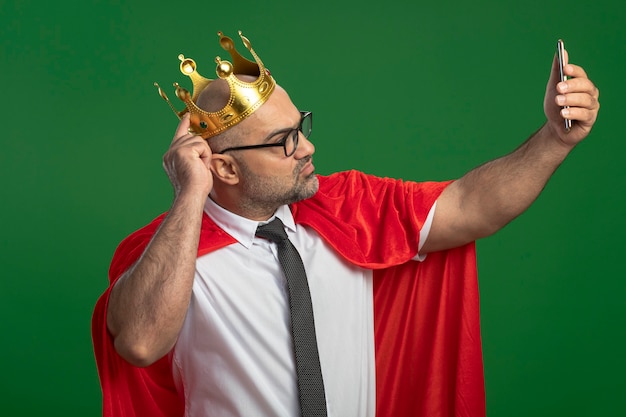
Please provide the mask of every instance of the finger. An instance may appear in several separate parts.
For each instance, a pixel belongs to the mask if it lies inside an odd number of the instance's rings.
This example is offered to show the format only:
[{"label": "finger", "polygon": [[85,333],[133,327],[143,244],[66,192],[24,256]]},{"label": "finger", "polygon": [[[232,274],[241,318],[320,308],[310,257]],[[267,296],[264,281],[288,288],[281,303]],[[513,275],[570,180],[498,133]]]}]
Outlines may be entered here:
[{"label": "finger", "polygon": [[181,138],[186,135],[189,134],[190,120],[190,115],[188,112],[183,115],[178,125],[172,141],[173,142],[180,138]]},{"label": "finger", "polygon": [[177,137],[174,138],[170,146],[171,150],[180,148],[189,147],[193,148],[202,149],[202,151],[197,153],[204,155],[208,154],[210,156],[213,152],[207,140],[203,138],[203,137],[192,132],[182,132],[183,136]]},{"label": "finger", "polygon": [[180,165],[173,162],[176,161],[186,161],[192,163],[193,160],[199,159],[203,161],[204,165],[208,167],[212,154],[211,150],[206,142],[201,137],[186,135],[170,147],[163,157],[164,164],[168,166]]},{"label": "finger", "polygon": [[593,83],[587,78],[573,78],[563,82],[560,82],[557,86],[557,91],[563,94],[584,92],[592,95],[596,95],[599,93],[597,89]]},{"label": "finger", "polygon": [[174,144],[170,148],[171,150],[178,151],[185,153],[190,150],[194,156],[202,158],[202,159],[211,157],[212,153],[211,149],[208,144],[206,140],[201,137],[191,133],[187,133]]},{"label": "finger", "polygon": [[585,93],[574,93],[570,94],[564,95],[559,95],[555,97],[555,103],[560,106],[579,107],[590,109],[596,109],[598,106],[598,102],[597,98],[593,95]]},{"label": "finger", "polygon": [[573,64],[568,64],[564,66],[564,72],[568,77],[581,78],[588,78],[586,71],[580,66]]},{"label": "finger", "polygon": [[571,107],[560,110],[561,117],[579,122],[585,125],[590,126],[594,124],[597,117],[598,112],[590,109],[578,107]]}]

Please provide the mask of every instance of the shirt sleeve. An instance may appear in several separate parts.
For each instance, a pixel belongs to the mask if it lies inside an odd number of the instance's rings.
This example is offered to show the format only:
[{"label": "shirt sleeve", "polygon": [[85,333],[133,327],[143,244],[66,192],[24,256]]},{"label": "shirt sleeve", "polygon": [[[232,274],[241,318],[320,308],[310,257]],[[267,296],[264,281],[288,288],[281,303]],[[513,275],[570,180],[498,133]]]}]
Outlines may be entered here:
[{"label": "shirt sleeve", "polygon": [[427,254],[420,254],[419,252],[428,238],[430,231],[436,208],[436,200],[432,206],[422,227],[420,231],[420,235],[418,247],[418,252],[412,259],[416,261],[423,262],[426,258]]}]

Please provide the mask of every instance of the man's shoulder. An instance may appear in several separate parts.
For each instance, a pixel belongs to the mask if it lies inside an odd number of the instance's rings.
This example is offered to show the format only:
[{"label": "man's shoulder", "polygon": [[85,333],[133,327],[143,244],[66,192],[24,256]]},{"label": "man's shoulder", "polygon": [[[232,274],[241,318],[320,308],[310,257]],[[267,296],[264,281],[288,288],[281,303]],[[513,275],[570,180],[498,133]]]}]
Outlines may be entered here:
[{"label": "man's shoulder", "polygon": [[167,213],[163,213],[155,218],[149,223],[142,227],[136,230],[121,241],[115,251],[110,265],[109,276],[112,282],[115,279],[135,261],[143,251],[162,222]]},{"label": "man's shoulder", "polygon": [[325,193],[334,191],[337,192],[342,192],[346,190],[353,190],[382,181],[396,181],[392,179],[379,177],[356,170],[348,170],[334,173],[326,176],[322,175],[318,175],[320,186],[320,192]]},{"label": "man's shoulder", "polygon": [[361,194],[366,191],[376,194],[382,193],[385,194],[391,189],[403,192],[417,190],[431,187],[438,182],[419,182],[369,174],[356,170],[349,170],[334,173],[326,176],[322,175],[318,175],[319,182],[320,186],[319,191],[313,198],[337,197]]},{"label": "man's shoulder", "polygon": [[365,192],[369,193],[377,200],[381,197],[393,195],[395,193],[406,194],[412,194],[421,198],[431,199],[428,196],[435,195],[439,195],[443,189],[453,182],[453,180],[435,181],[430,180],[424,181],[418,181],[380,176],[369,174],[356,170],[349,170],[335,173],[328,175],[318,175],[320,187],[318,193],[312,198],[345,197],[352,195],[361,195]]},{"label": "man's shoulder", "polygon": [[125,242],[132,241],[137,242],[145,239],[149,239],[156,231],[160,225],[167,214],[167,212],[165,212],[152,219],[151,221],[133,232],[126,237],[120,244],[122,246]]},{"label": "man's shoulder", "polygon": [[318,178],[323,181],[342,181],[360,179],[375,179],[380,178],[373,175],[367,174],[361,171],[352,169],[354,170],[348,170],[336,172],[328,175],[318,175]]},{"label": "man's shoulder", "polygon": [[[318,213],[326,212],[333,216],[337,216],[340,212],[349,217],[354,216],[353,207],[372,206],[378,206],[388,202],[388,197],[402,188],[404,181],[400,180],[372,175],[356,170],[348,170],[325,175],[318,175],[319,187],[317,193],[310,198],[292,204],[292,210],[297,212],[301,209],[314,211]],[[389,191],[395,189],[394,193]]]}]

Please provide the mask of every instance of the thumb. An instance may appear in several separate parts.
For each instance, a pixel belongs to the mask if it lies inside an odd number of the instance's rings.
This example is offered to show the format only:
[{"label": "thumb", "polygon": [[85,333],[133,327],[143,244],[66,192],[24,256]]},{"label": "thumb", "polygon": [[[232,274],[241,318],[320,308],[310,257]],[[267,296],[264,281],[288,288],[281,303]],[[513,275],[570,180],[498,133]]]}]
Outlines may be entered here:
[{"label": "thumb", "polygon": [[556,86],[560,81],[560,73],[558,59],[558,54],[555,52],[551,68],[549,80],[547,86],[548,92],[555,92]]},{"label": "thumb", "polygon": [[[561,72],[559,67],[558,54],[558,50],[554,55],[548,86],[548,87],[553,89],[557,87],[556,86],[561,80]],[[568,64],[568,54],[567,50],[563,49],[563,68]]]}]

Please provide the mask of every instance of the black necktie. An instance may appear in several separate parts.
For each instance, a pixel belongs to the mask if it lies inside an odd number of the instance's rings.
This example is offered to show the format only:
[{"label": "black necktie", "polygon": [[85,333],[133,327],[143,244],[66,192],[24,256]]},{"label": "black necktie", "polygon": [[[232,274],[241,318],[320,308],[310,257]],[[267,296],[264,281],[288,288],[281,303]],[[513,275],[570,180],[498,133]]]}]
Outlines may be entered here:
[{"label": "black necktie", "polygon": [[295,354],[295,360],[302,417],[319,417],[327,415],[324,387],[320,364],[314,324],[313,312],[308,283],[303,263],[297,250],[289,240],[280,219],[276,218],[274,220],[257,228],[256,235],[277,243],[278,257],[288,285],[292,332]]}]

